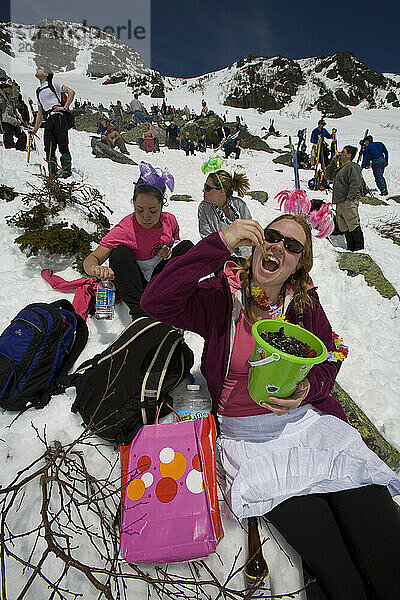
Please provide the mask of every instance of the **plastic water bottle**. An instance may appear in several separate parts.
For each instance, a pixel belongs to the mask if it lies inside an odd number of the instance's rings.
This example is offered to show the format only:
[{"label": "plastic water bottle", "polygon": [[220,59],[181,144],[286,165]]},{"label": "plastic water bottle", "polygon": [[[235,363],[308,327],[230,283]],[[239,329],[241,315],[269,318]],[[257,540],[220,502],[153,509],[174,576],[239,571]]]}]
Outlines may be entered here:
[{"label": "plastic water bottle", "polygon": [[100,320],[101,319],[105,319],[109,320],[113,319],[114,315],[115,299],[115,291],[116,289],[114,283],[111,281],[106,280],[104,281],[99,281],[97,285],[96,294],[96,303],[95,318]]},{"label": "plastic water bottle", "polygon": [[174,408],[182,420],[192,420],[207,416],[211,411],[211,400],[209,396],[201,390],[201,386],[197,384],[188,384],[185,391],[180,385],[175,395],[174,393]]}]

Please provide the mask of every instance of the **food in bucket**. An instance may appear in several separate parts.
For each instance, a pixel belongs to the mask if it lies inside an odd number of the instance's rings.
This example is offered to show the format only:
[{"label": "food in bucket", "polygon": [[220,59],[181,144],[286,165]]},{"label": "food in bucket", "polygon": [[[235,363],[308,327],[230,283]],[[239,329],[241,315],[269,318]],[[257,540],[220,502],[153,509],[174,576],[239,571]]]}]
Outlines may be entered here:
[{"label": "food in bucket", "polygon": [[293,336],[286,336],[283,326],[278,331],[274,332],[264,331],[260,332],[259,334],[263,340],[278,350],[294,356],[309,358],[313,358],[317,356],[317,352],[305,343],[300,341]]}]

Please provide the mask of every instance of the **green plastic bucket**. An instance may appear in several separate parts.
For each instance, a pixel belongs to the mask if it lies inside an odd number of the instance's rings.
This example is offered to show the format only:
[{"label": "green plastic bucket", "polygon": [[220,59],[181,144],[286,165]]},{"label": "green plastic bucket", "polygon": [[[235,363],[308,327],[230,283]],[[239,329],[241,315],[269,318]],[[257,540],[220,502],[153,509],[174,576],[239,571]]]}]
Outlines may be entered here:
[{"label": "green plastic bucket", "polygon": [[[250,396],[256,403],[267,402],[270,395],[283,398],[288,397],[294,392],[297,386],[306,376],[313,365],[323,362],[327,356],[327,349],[323,342],[316,336],[300,326],[278,320],[267,319],[256,322],[252,327],[251,332],[255,340],[255,347],[253,355],[249,360],[251,367],[250,371],[248,388]],[[286,336],[293,336],[316,351],[316,356],[312,358],[306,358],[290,355],[275,348],[266,342],[259,334],[264,331],[277,332],[282,326]]]}]

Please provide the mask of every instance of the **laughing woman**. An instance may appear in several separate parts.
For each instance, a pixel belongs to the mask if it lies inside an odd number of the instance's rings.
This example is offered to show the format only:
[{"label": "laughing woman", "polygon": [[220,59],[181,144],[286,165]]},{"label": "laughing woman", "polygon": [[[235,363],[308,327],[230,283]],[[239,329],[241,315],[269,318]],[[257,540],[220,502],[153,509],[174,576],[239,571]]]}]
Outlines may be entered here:
[{"label": "laughing woman", "polygon": [[[400,598],[400,516],[390,496],[400,493],[400,479],[363,442],[357,430],[350,426],[340,405],[330,394],[341,363],[337,361],[331,327],[309,276],[313,260],[311,232],[303,216],[282,215],[263,229],[257,221],[236,220],[222,232],[209,235],[183,256],[170,262],[154,283],[150,282],[142,298],[142,306],[148,314],[171,325],[196,332],[205,339],[202,368],[213,402],[213,412],[220,422],[220,448],[232,510],[240,519],[264,515],[299,553],[305,566],[318,581],[307,588],[308,599],[341,600],[382,600]],[[256,320],[268,318],[278,319],[283,317],[291,323],[299,324],[319,337],[330,352],[330,360],[314,366],[289,399],[269,396],[270,403],[260,406],[253,401],[248,392],[249,358],[255,349],[250,327]],[[251,245],[254,251],[242,269],[228,262],[234,248]],[[216,277],[204,278],[223,267]]]}]

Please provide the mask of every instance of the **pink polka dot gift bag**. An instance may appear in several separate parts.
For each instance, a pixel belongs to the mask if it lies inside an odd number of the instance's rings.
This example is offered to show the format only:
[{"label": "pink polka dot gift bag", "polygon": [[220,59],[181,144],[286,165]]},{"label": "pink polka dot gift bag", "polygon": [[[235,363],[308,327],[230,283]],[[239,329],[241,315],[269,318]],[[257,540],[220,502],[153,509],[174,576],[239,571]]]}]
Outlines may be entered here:
[{"label": "pink polka dot gift bag", "polygon": [[216,428],[213,415],[190,421],[180,421],[173,423],[146,425],[142,427],[130,445],[121,447],[122,492],[122,516],[120,554],[128,562],[149,562],[164,563],[194,560],[212,553],[223,536],[223,532],[217,496],[216,469]]}]

